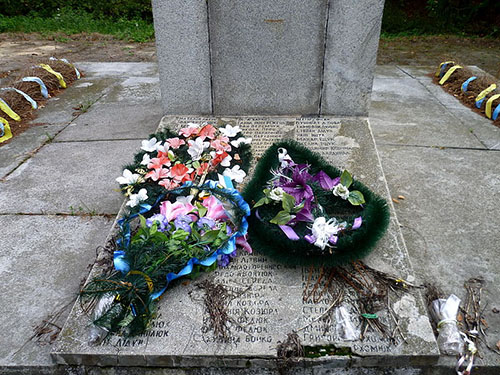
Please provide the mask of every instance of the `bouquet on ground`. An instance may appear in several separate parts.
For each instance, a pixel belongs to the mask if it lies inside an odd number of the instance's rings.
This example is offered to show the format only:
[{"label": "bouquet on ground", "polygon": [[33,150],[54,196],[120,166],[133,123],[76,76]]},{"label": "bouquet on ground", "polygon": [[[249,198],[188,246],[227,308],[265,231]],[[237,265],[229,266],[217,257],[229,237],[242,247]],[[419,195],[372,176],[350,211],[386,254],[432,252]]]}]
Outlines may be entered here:
[{"label": "bouquet on ground", "polygon": [[176,133],[171,130],[167,130],[154,134],[147,140],[142,141],[141,151],[134,156],[134,163],[125,167],[121,176],[116,179],[120,186],[122,191],[129,199],[126,205],[133,207],[150,197],[154,198],[187,182],[191,182],[195,185],[201,185],[208,179],[223,182],[229,180],[235,185],[242,182],[246,176],[250,164],[251,156],[250,148],[251,138],[245,138],[237,125],[226,124],[220,127],[216,127],[209,123],[199,124],[189,123],[187,127],[181,129]]},{"label": "bouquet on ground", "polygon": [[387,228],[389,217],[389,212],[385,201],[353,178],[347,170],[341,171],[327,164],[321,157],[295,142],[288,141],[275,144],[268,149],[257,165],[255,175],[244,191],[244,195],[248,202],[253,202],[253,213],[250,219],[250,237],[252,246],[257,247],[272,257],[289,264],[337,265],[361,258],[369,252]]},{"label": "bouquet on ground", "polygon": [[246,218],[250,212],[249,206],[235,189],[223,189],[217,182],[209,181],[199,187],[194,187],[189,183],[170,192],[153,206],[143,204],[119,221],[120,231],[116,241],[117,249],[114,253],[114,271],[109,274],[96,277],[89,282],[81,292],[82,301],[87,302],[99,298],[99,311],[95,316],[94,324],[108,332],[130,336],[139,334],[145,331],[154,315],[156,302],[165,291],[171,281],[183,276],[194,278],[201,272],[213,270],[218,266],[226,266],[231,258],[236,256],[236,243],[251,251],[245,239],[247,228]]}]

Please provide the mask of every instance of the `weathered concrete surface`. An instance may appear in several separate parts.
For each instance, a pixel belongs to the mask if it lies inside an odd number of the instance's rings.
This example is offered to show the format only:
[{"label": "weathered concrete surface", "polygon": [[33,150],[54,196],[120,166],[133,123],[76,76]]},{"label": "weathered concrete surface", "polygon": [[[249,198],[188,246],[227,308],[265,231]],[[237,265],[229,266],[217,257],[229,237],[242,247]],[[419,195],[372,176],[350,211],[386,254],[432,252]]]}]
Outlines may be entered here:
[{"label": "weathered concrete surface", "polygon": [[[412,82],[417,82],[429,92],[427,101],[422,102],[419,94],[413,96],[413,90],[407,90],[408,79],[401,79],[405,85],[392,86],[392,90],[384,90],[378,100],[372,102],[370,117],[381,158],[382,164],[392,196],[404,195],[405,199],[395,206],[411,259],[419,279],[437,285],[447,294],[453,293],[465,300],[464,282],[473,277],[484,277],[486,284],[481,306],[485,309],[484,315],[489,327],[486,340],[493,348],[500,337],[500,315],[492,312],[494,308],[500,309],[499,275],[498,244],[500,237],[497,229],[500,222],[500,215],[495,207],[500,198],[500,181],[498,176],[500,129],[492,125],[491,121],[473,112],[432,82],[428,74],[434,71],[434,67],[393,67],[393,72],[403,71]],[[500,369],[500,356],[487,349],[482,343],[479,348],[482,358],[476,358],[477,373],[496,374]],[[389,93],[393,101],[400,96],[405,98],[407,113],[403,114],[385,101]],[[453,367],[456,362],[454,357],[442,357],[436,370],[444,371]],[[378,88],[384,87],[382,76],[377,76],[373,94],[378,95]],[[468,133],[475,138],[476,142],[464,135]],[[432,126],[432,118],[440,119]],[[473,149],[462,149],[474,144]],[[426,108],[429,114],[423,115]]]},{"label": "weathered concrete surface", "polygon": [[68,124],[49,124],[45,125],[34,126],[23,133],[16,136],[16,139],[7,144],[2,145],[0,151],[1,156],[0,161],[0,179],[13,170],[22,162],[31,156],[29,155],[36,150],[42,144],[49,141]]},{"label": "weathered concrete surface", "polygon": [[384,0],[357,1],[343,0],[330,1],[324,69],[323,86],[320,114],[325,115],[348,116],[366,116],[368,112],[380,32]]},{"label": "weathered concrete surface", "polygon": [[57,138],[57,142],[66,141],[114,140],[135,139],[145,139],[150,134],[155,131],[163,113],[160,103],[152,104],[132,104],[128,105],[121,102],[115,102],[111,104],[104,103],[100,101],[93,106],[92,110],[84,113],[68,125],[66,129]]},{"label": "weathered concrete surface", "polygon": [[0,212],[13,214],[18,213],[49,214],[60,213],[113,214],[117,213],[123,199],[121,193],[112,190],[118,188],[115,178],[122,175],[122,167],[140,149],[140,142],[136,140],[123,141],[82,142],[60,143],[54,142],[46,145],[33,157],[20,166],[1,183]]},{"label": "weathered concrete surface", "polygon": [[[34,327],[40,324],[51,315],[55,315],[64,305],[73,303],[81,282],[89,271],[85,267],[94,260],[96,247],[102,244],[112,222],[108,219],[100,217],[66,217],[44,216],[8,215],[1,214],[0,219],[0,242],[1,246],[0,261],[0,293],[2,301],[0,305],[0,323],[4,333],[1,338],[0,353],[0,373],[12,367],[34,366],[36,370],[52,364],[48,354],[50,350],[48,343],[50,336],[58,331],[55,326],[48,325],[49,332],[40,338],[41,343],[36,343],[37,339],[30,341]],[[58,326],[62,326],[70,310],[66,309],[62,315],[51,322]]]},{"label": "weathered concrete surface", "polygon": [[277,1],[255,0],[250,2],[243,0],[217,0],[208,2],[209,9],[212,76],[215,115],[241,115],[248,114],[265,115],[318,114],[322,77],[327,0],[299,1],[281,0]]},{"label": "weathered concrete surface", "polygon": [[212,105],[210,59],[207,3],[203,1],[195,1],[173,0],[169,1],[153,0],[153,11],[158,60],[158,64],[160,68],[160,85],[162,93],[162,101],[164,112],[169,114],[212,113]]},{"label": "weathered concrete surface", "polygon": [[[318,368],[382,366],[386,368],[405,366],[411,357],[413,365],[431,365],[437,362],[437,346],[419,292],[403,295],[393,295],[391,305],[406,339],[393,342],[375,332],[369,332],[365,339],[347,343],[335,333],[331,324],[320,323],[316,320],[332,302],[326,295],[318,303],[308,299],[304,302],[303,296],[309,268],[282,266],[259,254],[258,248],[253,255],[241,255],[227,269],[219,269],[203,277],[225,285],[232,291],[246,291],[229,303],[230,318],[239,323],[232,327],[230,340],[221,340],[203,329],[206,317],[202,303],[203,295],[195,283],[170,288],[159,303],[159,316],[153,323],[152,330],[146,334],[129,339],[110,337],[98,346],[89,346],[86,342],[89,336],[88,321],[82,312],[80,305],[76,304],[59,338],[59,343],[53,358],[61,365],[113,366],[216,367],[223,366],[237,368],[249,367],[274,368],[277,357],[276,347],[291,331],[298,331],[302,344],[318,348],[327,345],[352,348],[353,357],[330,357],[319,360],[304,360],[305,365]],[[289,138],[298,140],[320,153],[334,165],[349,169],[357,178],[379,194],[388,197],[387,186],[382,172],[369,126],[366,120],[351,119],[273,117],[223,118],[242,128],[245,135],[253,138],[253,150],[257,158],[272,143],[280,139]],[[397,220],[393,215],[388,233],[365,261],[372,267],[409,280],[414,278]],[[191,121],[200,123],[205,119],[168,117],[162,120],[161,126],[180,127]],[[389,316],[377,310],[381,318],[393,330],[393,322]],[[93,271],[93,275],[100,273],[97,266]]]}]

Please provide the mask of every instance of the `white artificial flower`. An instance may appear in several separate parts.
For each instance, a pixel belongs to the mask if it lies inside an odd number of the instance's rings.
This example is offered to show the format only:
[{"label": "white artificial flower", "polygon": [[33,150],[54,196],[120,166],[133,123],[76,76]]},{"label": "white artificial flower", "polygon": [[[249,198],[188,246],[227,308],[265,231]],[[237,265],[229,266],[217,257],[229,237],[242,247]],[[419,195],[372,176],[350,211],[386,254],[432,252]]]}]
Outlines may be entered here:
[{"label": "white artificial flower", "polygon": [[247,138],[241,137],[239,138],[234,140],[230,142],[231,145],[237,148],[242,144],[250,144],[252,140],[252,138]]},{"label": "white artificial flower", "polygon": [[134,207],[138,205],[139,203],[148,199],[147,190],[143,188],[139,190],[140,191],[136,194],[131,194],[129,198],[129,200],[126,204],[127,206]]},{"label": "white artificial flower", "polygon": [[158,142],[156,138],[154,137],[149,140],[143,140],[142,143],[141,149],[147,152],[152,152],[157,150],[157,148],[161,143],[162,142]]},{"label": "white artificial flower", "polygon": [[235,165],[232,169],[228,168],[225,169],[223,173],[224,176],[227,176],[232,180],[236,181],[237,183],[241,183],[246,176],[246,175],[245,171],[241,170],[239,165]]},{"label": "white artificial flower", "polygon": [[226,136],[231,138],[236,136],[241,130],[239,126],[234,126],[234,127],[228,124],[225,128],[219,128],[220,132]]},{"label": "white artificial flower", "polygon": [[269,194],[269,198],[275,201],[282,201],[283,197],[283,195],[285,192],[282,187],[277,187],[273,189],[272,189]]},{"label": "white artificial flower", "polygon": [[230,163],[232,159],[233,158],[229,155],[227,156],[221,161],[220,165],[224,167],[230,167]]},{"label": "white artificial flower", "polygon": [[169,149],[170,146],[168,142],[164,142],[163,146],[159,141],[156,146],[156,151],[163,152],[163,153],[167,153]]},{"label": "white artificial flower", "polygon": [[187,205],[191,204],[192,200],[194,196],[193,195],[189,195],[187,196],[177,196],[176,201],[177,202],[179,202],[187,206]]},{"label": "white artificial flower", "polygon": [[319,217],[314,220],[311,230],[313,235],[316,239],[314,245],[323,249],[325,248],[329,241],[330,237],[335,235],[342,229],[338,225],[337,219],[333,218],[327,221],[325,217]]},{"label": "white artificial flower", "polygon": [[134,184],[139,179],[140,175],[138,174],[133,174],[130,170],[126,169],[124,169],[121,177],[116,178],[116,181],[121,185],[125,184],[127,185]]},{"label": "white artificial flower", "polygon": [[210,144],[209,142],[203,142],[202,138],[198,137],[195,141],[191,140],[188,141],[189,147],[188,152],[192,159],[193,160],[199,160],[204,150],[208,148]]},{"label": "white artificial flower", "polygon": [[349,191],[348,188],[343,185],[339,183],[339,184],[336,185],[332,191],[333,193],[333,195],[338,196],[345,200],[348,199],[349,195]]},{"label": "white artificial flower", "polygon": [[150,163],[151,159],[149,155],[149,153],[148,155],[147,153],[143,155],[143,158],[140,164],[143,165],[148,165]]}]

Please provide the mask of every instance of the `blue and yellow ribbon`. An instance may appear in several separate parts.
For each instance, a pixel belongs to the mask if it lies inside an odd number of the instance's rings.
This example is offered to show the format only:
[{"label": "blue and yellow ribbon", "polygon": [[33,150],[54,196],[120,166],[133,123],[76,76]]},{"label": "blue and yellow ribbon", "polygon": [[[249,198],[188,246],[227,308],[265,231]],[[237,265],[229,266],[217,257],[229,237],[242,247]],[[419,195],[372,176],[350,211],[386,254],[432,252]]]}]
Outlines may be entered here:
[{"label": "blue and yellow ribbon", "polygon": [[5,118],[1,117],[0,118],[0,143],[1,143],[11,138],[12,138],[12,133],[10,128],[9,123]]},{"label": "blue and yellow ribbon", "polygon": [[39,84],[42,96],[45,98],[47,98],[49,97],[47,88],[43,81],[38,77],[25,77],[20,81],[27,82],[34,82],[38,84]]},{"label": "blue and yellow ribbon", "polygon": [[38,66],[50,73],[54,75],[58,80],[60,85],[62,88],[66,88],[67,87],[63,77],[61,73],[54,71],[49,65],[45,64],[39,64]]},{"label": "blue and yellow ribbon", "polygon": [[35,100],[32,99],[29,95],[22,91],[16,88],[12,87],[9,87],[5,88],[1,88],[0,90],[3,91],[14,91],[19,94],[21,95],[29,102],[33,109],[37,109],[38,107],[38,106]]}]

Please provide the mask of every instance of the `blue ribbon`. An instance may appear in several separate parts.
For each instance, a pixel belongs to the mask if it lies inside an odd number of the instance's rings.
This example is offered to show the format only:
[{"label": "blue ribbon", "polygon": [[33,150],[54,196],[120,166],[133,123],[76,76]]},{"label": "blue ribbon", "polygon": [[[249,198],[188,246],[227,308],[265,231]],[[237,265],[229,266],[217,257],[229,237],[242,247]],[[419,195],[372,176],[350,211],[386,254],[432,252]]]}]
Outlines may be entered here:
[{"label": "blue ribbon", "polygon": [[[248,223],[246,218],[250,215],[250,207],[240,194],[236,189],[230,189],[220,188],[217,182],[210,180],[198,188],[202,190],[203,188],[217,189],[223,193],[232,197],[231,203],[238,206],[245,214],[241,221],[238,231],[232,234],[225,244],[223,245],[207,258],[203,260],[195,258],[191,258],[183,268],[177,273],[171,272],[166,275],[166,283],[165,287],[155,293],[151,294],[150,299],[154,300],[160,297],[165,291],[171,281],[191,273],[195,265],[200,265],[208,267],[214,264],[219,256],[225,254],[229,254],[235,251],[236,247],[236,238],[247,235],[248,227]],[[139,212],[123,218],[117,222],[121,230],[122,237],[117,239],[117,244],[118,248],[129,248],[131,236],[130,229],[130,221],[140,215],[149,211],[159,203],[163,199],[165,195],[160,195],[153,205],[141,204]],[[118,250],[114,252],[113,259],[115,269],[125,274],[130,271],[130,265],[125,261],[125,250]],[[170,191],[170,193],[179,195],[185,192],[186,188],[193,186],[192,182],[188,181],[179,188]]]},{"label": "blue ribbon", "polygon": [[476,107],[479,109],[481,108],[483,101],[484,103],[485,98],[483,98],[475,102]]},{"label": "blue ribbon", "polygon": [[46,86],[42,80],[40,78],[36,77],[25,77],[20,81],[27,82],[34,82],[39,84],[40,85],[41,93],[43,97],[48,98],[48,91]]},{"label": "blue ribbon", "polygon": [[37,109],[38,107],[36,101],[33,100],[29,95],[22,91],[13,87],[8,87],[6,88],[1,88],[0,90],[3,91],[14,91],[23,96],[31,105],[33,109]]},{"label": "blue ribbon", "polygon": [[464,82],[461,87],[462,92],[466,93],[468,89],[468,85],[474,80],[478,78],[474,76],[472,77],[471,77]]},{"label": "blue ribbon", "polygon": [[441,77],[445,74],[446,68],[446,67],[450,64],[446,63],[442,65],[440,71],[439,78],[443,78]]},{"label": "blue ribbon", "polygon": [[498,105],[497,106],[493,112],[492,116],[492,120],[495,121],[498,117],[500,114],[500,104]]}]

